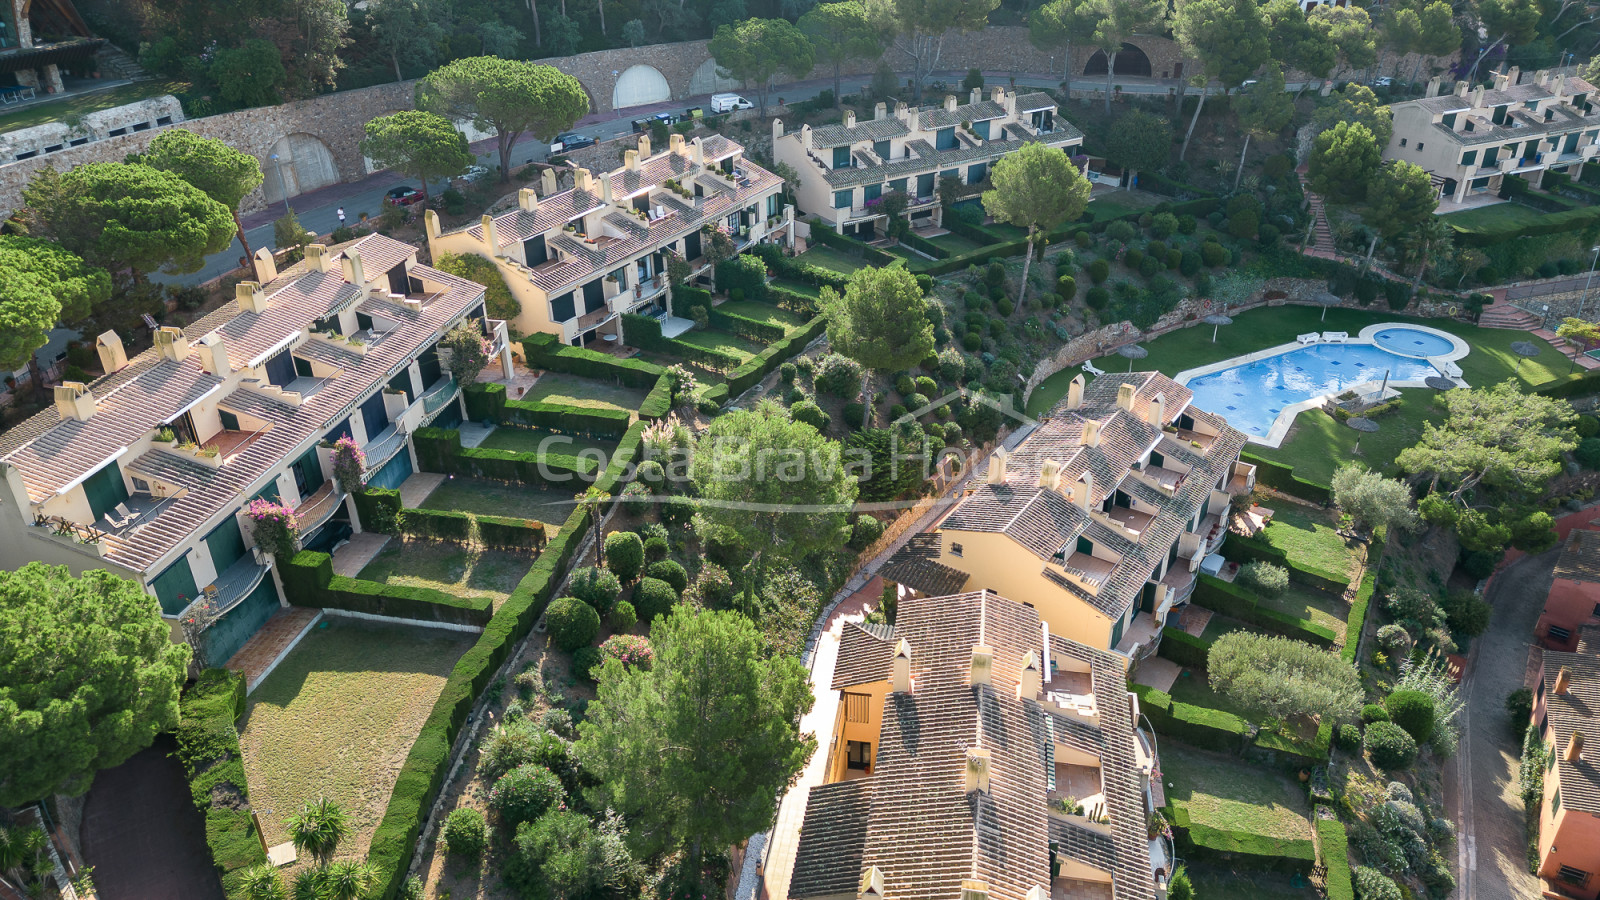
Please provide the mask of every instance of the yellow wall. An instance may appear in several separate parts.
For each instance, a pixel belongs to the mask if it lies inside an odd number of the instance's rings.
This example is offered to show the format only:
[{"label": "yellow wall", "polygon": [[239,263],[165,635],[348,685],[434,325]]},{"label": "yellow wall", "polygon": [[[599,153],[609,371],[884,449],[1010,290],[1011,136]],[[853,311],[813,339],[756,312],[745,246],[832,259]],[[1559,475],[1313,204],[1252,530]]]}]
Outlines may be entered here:
[{"label": "yellow wall", "polygon": [[[846,750],[846,741],[861,741],[871,744],[873,765],[876,766],[884,705],[891,686],[889,681],[885,680],[851,687],[841,692],[834,725],[832,747],[826,783],[841,781],[845,776],[848,757]],[[868,721],[864,723],[848,722],[845,697],[846,693],[867,695]]]},{"label": "yellow wall", "polygon": [[[995,533],[946,530],[941,532],[941,563],[970,574],[964,590],[988,589],[1012,600],[1031,605],[1049,626],[1051,632],[1096,648],[1108,649],[1113,621],[1090,605],[1044,577],[1045,563],[1006,535]],[[957,557],[951,553],[952,543],[962,545],[964,555]]]}]

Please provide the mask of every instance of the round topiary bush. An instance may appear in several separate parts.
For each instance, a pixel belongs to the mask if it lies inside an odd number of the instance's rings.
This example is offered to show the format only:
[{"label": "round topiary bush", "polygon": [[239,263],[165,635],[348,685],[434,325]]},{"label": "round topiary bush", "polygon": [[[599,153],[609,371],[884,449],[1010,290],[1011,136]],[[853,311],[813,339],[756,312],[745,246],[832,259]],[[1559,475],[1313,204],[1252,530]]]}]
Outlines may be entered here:
[{"label": "round topiary bush", "polygon": [[791,362],[785,362],[780,365],[779,371],[780,379],[787,384],[792,384],[795,380],[797,373],[796,366]]},{"label": "round topiary bush", "polygon": [[481,811],[467,807],[458,807],[447,816],[442,833],[447,853],[452,857],[459,859],[476,859],[483,851],[487,842],[487,831],[485,819]]},{"label": "round topiary bush", "polygon": [[1207,241],[1201,245],[1200,252],[1201,258],[1205,266],[1215,268],[1225,263],[1230,258],[1227,249],[1220,244],[1212,241]]},{"label": "round topiary bush", "polygon": [[1592,415],[1580,415],[1574,422],[1574,428],[1579,438],[1590,438],[1600,436],[1600,418]]},{"label": "round topiary bush", "polygon": [[1431,737],[1435,728],[1435,702],[1431,696],[1420,691],[1408,690],[1400,690],[1392,693],[1385,699],[1384,704],[1390,716],[1391,721],[1405,730],[1418,744],[1426,743]]},{"label": "round topiary bush", "polygon": [[938,392],[938,385],[934,378],[926,375],[915,377],[914,382],[915,392],[926,395],[932,395]]},{"label": "round topiary bush", "polygon": [[1181,251],[1178,270],[1182,276],[1192,278],[1200,271],[1202,260],[1201,255],[1192,250]]},{"label": "round topiary bush", "polygon": [[1108,226],[1105,233],[1111,239],[1125,243],[1133,239],[1137,234],[1137,228],[1133,223],[1119,219]]},{"label": "round topiary bush", "polygon": [[[848,403],[841,409],[841,415],[845,425],[852,429],[860,429],[865,421],[865,406],[860,403]],[[973,344],[981,344],[981,339],[976,339]],[[974,334],[969,334],[967,338],[975,338]]]},{"label": "round topiary bush", "polygon": [[670,552],[670,546],[666,538],[658,536],[652,536],[645,541],[643,545],[644,556],[647,562],[654,562],[666,558]]},{"label": "round topiary bush", "polygon": [[706,557],[712,561],[727,568],[734,569],[742,568],[750,558],[751,553],[742,536],[732,528],[716,527],[706,530],[702,537]]},{"label": "round topiary bush", "polygon": [[817,389],[825,393],[844,398],[854,397],[860,392],[862,373],[860,365],[851,359],[838,354],[830,354],[822,360],[814,379]]},{"label": "round topiary bush", "polygon": [[982,335],[976,331],[968,331],[962,338],[962,347],[969,352],[976,352],[981,349],[982,343]]},{"label": "round topiary bush", "polygon": [[1110,264],[1104,259],[1096,259],[1089,263],[1086,269],[1092,281],[1096,285],[1103,284],[1110,274]]},{"label": "round topiary bush", "polygon": [[[600,614],[607,613],[621,590],[621,583],[618,575],[610,571],[596,567],[585,567],[574,572],[570,582],[569,593],[592,607]],[[642,558],[642,544],[639,551]]]},{"label": "round topiary bush", "polygon": [[831,421],[830,416],[812,400],[806,399],[794,404],[790,409],[790,416],[794,421],[809,425],[820,432],[826,431]]},{"label": "round topiary bush", "polygon": [[641,621],[648,623],[652,622],[659,616],[668,614],[678,600],[678,594],[668,582],[648,576],[642,578],[634,590],[633,603]]},{"label": "round topiary bush", "polygon": [[1185,235],[1191,235],[1195,233],[1198,225],[1198,220],[1194,215],[1186,214],[1178,216],[1178,232]]},{"label": "round topiary bush", "polygon": [[1085,249],[1089,248],[1093,245],[1094,241],[1093,235],[1087,231],[1079,231],[1074,234],[1074,240],[1077,246],[1081,249]]},{"label": "round topiary bush", "polygon": [[1379,645],[1386,652],[1391,654],[1408,652],[1412,644],[1412,638],[1402,625],[1391,623],[1380,627],[1376,634]]},{"label": "round topiary bush", "polygon": [[914,379],[908,374],[902,374],[895,379],[894,385],[896,392],[903,396],[915,392]]},{"label": "round topiary bush", "polygon": [[931,404],[930,398],[925,394],[918,392],[914,392],[906,397],[906,405],[910,411],[922,410]]},{"label": "round topiary bush", "polygon": [[1360,714],[1360,719],[1363,724],[1368,724],[1381,721],[1385,722],[1390,721],[1390,716],[1387,709],[1383,706],[1379,704],[1365,704],[1362,708]]},{"label": "round topiary bush", "polygon": [[630,582],[638,576],[644,563],[643,542],[636,533],[622,531],[607,535],[604,543],[606,563],[607,568],[622,582]]},{"label": "round topiary bush", "polygon": [[573,597],[561,597],[550,603],[545,616],[547,629],[551,639],[559,648],[570,653],[593,642],[600,629],[600,618],[595,606]]},{"label": "round topiary bush", "polygon": [[1001,317],[1008,317],[1015,311],[1015,304],[1008,298],[1000,298],[996,304],[996,310]]},{"label": "round topiary bush", "polygon": [[852,526],[851,534],[848,544],[851,549],[859,551],[864,550],[880,537],[884,529],[882,522],[871,516],[863,515]]},{"label": "round topiary bush", "polygon": [[1142,264],[1146,258],[1145,252],[1137,248],[1129,248],[1124,255],[1124,263],[1130,269],[1137,270]]},{"label": "round topiary bush", "polygon": [[565,791],[559,778],[546,767],[529,764],[516,768],[502,776],[494,785],[489,794],[488,805],[497,815],[502,826],[513,832],[518,824],[536,819],[555,806],[565,797]]},{"label": "round topiary bush", "polygon": [[1352,872],[1352,882],[1357,900],[1402,900],[1403,894],[1394,880],[1375,869],[1363,866],[1356,866]]},{"label": "round topiary bush", "polygon": [[965,362],[960,352],[952,347],[947,347],[937,353],[937,362],[939,377],[950,383],[959,382],[965,371]]},{"label": "round topiary bush", "polygon": [[1258,560],[1245,564],[1238,574],[1238,581],[1262,594],[1274,597],[1288,588],[1289,576],[1286,568],[1266,561]]},{"label": "round topiary bush", "polygon": [[619,633],[631,631],[637,622],[637,613],[632,603],[625,600],[616,603],[611,611],[609,618],[613,631]]},{"label": "round topiary bush", "polygon": [[1590,469],[1600,469],[1600,438],[1592,437],[1581,440],[1574,451],[1574,458],[1584,467]]},{"label": "round topiary bush", "polygon": [[1099,310],[1104,308],[1108,304],[1110,297],[1110,292],[1105,288],[1100,286],[1090,287],[1086,294],[1086,304],[1092,309]]},{"label": "round topiary bush", "polygon": [[597,667],[603,662],[603,658],[598,649],[592,646],[583,646],[572,652],[571,667],[573,675],[590,682],[596,681],[598,676]]},{"label": "round topiary bush", "polygon": [[681,594],[686,588],[688,583],[688,575],[683,566],[672,560],[662,560],[650,565],[646,570],[646,575],[651,578],[657,579],[667,582],[677,594]]},{"label": "round topiary bush", "polygon": [[1138,269],[1141,275],[1147,277],[1152,277],[1165,268],[1165,259],[1163,254],[1163,258],[1159,258],[1152,256],[1146,256],[1140,264]]},{"label": "round topiary bush", "polygon": [[1077,288],[1076,281],[1072,276],[1061,276],[1058,280],[1057,292],[1063,302],[1069,302],[1075,297]]},{"label": "round topiary bush", "polygon": [[1343,748],[1353,751],[1358,750],[1361,746],[1361,732],[1354,724],[1346,723],[1340,726],[1338,732],[1339,743]]},{"label": "round topiary bush", "polygon": [[1410,765],[1416,757],[1417,743],[1404,729],[1392,722],[1379,721],[1368,725],[1364,735],[1363,744],[1368,755],[1374,764],[1385,769],[1399,769]]},{"label": "round topiary bush", "polygon": [[733,596],[734,587],[731,578],[725,569],[714,563],[708,563],[702,566],[695,584],[696,593],[704,604],[712,608],[725,608]]},{"label": "round topiary bush", "polygon": [[948,422],[944,428],[944,439],[946,446],[954,446],[960,444],[963,436],[963,432],[961,426],[955,422]]}]

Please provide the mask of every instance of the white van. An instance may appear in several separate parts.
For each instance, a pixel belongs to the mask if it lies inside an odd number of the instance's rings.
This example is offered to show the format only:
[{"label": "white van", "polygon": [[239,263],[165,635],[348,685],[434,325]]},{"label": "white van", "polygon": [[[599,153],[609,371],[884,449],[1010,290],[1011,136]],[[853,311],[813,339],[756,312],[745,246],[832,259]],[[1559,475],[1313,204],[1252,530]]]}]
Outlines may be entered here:
[{"label": "white van", "polygon": [[714,94],[710,101],[713,114],[718,114],[736,110],[753,108],[754,104],[740,95],[732,93]]}]

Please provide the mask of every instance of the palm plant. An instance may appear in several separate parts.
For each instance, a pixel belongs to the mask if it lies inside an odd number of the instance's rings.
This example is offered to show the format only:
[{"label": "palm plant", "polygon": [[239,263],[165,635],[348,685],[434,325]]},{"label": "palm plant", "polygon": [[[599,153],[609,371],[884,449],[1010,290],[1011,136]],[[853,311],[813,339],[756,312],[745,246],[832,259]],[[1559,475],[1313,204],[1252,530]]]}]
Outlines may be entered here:
[{"label": "palm plant", "polygon": [[254,866],[242,873],[241,884],[245,897],[249,900],[287,900],[286,890],[282,877],[276,868],[268,862]]},{"label": "palm plant", "polygon": [[16,886],[25,887],[39,868],[49,841],[45,832],[37,826],[13,826],[9,828],[0,828],[0,875]]},{"label": "palm plant", "polygon": [[299,851],[307,853],[320,860],[328,860],[339,842],[351,834],[351,827],[348,815],[338,803],[320,795],[316,800],[305,803],[300,812],[287,820],[292,842]]},{"label": "palm plant", "polygon": [[326,900],[359,900],[364,897],[376,881],[376,872],[370,863],[353,860],[342,860],[331,864],[323,870],[322,897]]},{"label": "palm plant", "polygon": [[304,869],[298,873],[295,878],[292,891],[294,900],[324,900],[324,885],[326,872],[322,869]]}]

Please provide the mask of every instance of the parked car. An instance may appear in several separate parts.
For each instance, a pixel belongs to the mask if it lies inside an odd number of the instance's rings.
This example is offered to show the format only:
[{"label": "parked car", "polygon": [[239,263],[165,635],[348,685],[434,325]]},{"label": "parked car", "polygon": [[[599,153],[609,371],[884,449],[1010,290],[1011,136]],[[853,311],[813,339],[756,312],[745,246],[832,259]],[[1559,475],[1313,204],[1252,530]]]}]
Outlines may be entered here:
[{"label": "parked car", "polygon": [[723,113],[735,110],[753,108],[755,104],[738,94],[730,93],[714,94],[711,100],[712,113]]},{"label": "parked car", "polygon": [[1386,76],[1382,76],[1374,79],[1371,83],[1371,87],[1390,87],[1393,82],[1393,78]]},{"label": "parked car", "polygon": [[423,193],[415,188],[403,184],[392,188],[386,192],[385,203],[395,206],[408,206],[420,203],[425,199]]},{"label": "parked car", "polygon": [[569,151],[594,146],[597,141],[591,136],[577,132],[565,132],[557,135],[552,145],[552,151]]},{"label": "parked car", "polygon": [[471,165],[459,176],[460,180],[469,183],[475,183],[489,175],[489,169],[481,165]]}]

